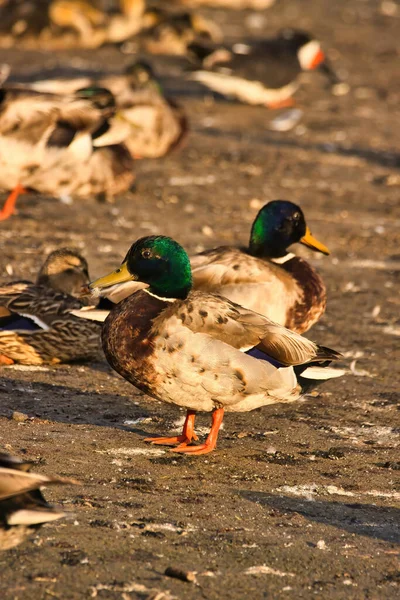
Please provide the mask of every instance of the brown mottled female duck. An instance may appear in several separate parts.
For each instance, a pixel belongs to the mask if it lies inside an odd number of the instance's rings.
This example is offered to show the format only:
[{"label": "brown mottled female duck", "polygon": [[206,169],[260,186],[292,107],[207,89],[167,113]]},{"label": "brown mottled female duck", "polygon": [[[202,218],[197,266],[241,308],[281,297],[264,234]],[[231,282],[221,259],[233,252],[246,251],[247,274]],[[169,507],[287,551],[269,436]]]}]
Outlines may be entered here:
[{"label": "brown mottled female duck", "polygon": [[326,305],[326,288],[321,278],[314,268],[305,260],[287,251],[288,247],[295,243],[300,243],[324,254],[329,254],[328,249],[312,236],[300,207],[290,201],[276,200],[266,204],[259,212],[253,224],[248,248],[239,248],[223,246],[203,252],[191,258],[194,289],[220,294],[247,308],[258,312],[298,333],[306,332],[323,315]]},{"label": "brown mottled female duck", "polygon": [[[103,350],[110,365],[123,377],[145,393],[159,400],[187,408],[187,415],[182,435],[173,437],[149,438],[145,440],[157,444],[178,445],[173,451],[197,455],[211,452],[215,447],[224,411],[247,412],[268,404],[294,402],[318,380],[331,378],[339,374],[333,369],[326,368],[329,362],[339,357],[338,352],[319,346],[263,316],[240,306],[219,295],[191,290],[192,284],[190,261],[184,249],[169,237],[151,236],[140,239],[132,245],[120,267],[116,271],[93,282],[89,287],[99,294],[111,287],[131,281],[141,281],[150,287],[138,291],[114,306],[104,324],[102,334]],[[212,428],[205,443],[195,446],[189,444],[198,439],[194,432],[194,422],[197,411],[212,412]]]},{"label": "brown mottled female duck", "polygon": [[81,308],[84,304],[75,296],[80,296],[82,287],[89,283],[88,266],[86,260],[75,250],[65,248],[54,251],[49,255],[39,273],[36,283],[25,281],[13,282],[0,287],[0,365],[17,363],[28,365],[37,365],[93,359],[101,354],[100,334],[100,324],[80,319],[71,314],[71,310]]}]

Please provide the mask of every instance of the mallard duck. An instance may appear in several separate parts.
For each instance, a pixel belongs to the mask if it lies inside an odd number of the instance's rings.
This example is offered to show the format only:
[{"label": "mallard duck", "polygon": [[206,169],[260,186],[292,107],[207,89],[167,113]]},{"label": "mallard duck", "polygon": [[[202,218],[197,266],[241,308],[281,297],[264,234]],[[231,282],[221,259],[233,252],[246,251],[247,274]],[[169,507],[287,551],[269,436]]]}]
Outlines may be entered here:
[{"label": "mallard duck", "polygon": [[[173,451],[196,455],[211,452],[215,447],[224,411],[246,412],[268,404],[293,402],[312,386],[315,379],[327,379],[338,374],[326,364],[340,356],[336,351],[317,345],[261,315],[240,306],[218,295],[193,290],[189,257],[183,248],[171,238],[160,236],[150,236],[140,239],[132,245],[120,267],[115,271],[92,282],[89,286],[94,293],[100,294],[109,287],[129,281],[140,281],[149,285],[115,305],[105,321],[102,332],[103,350],[110,365],[123,377],[145,393],[159,400],[187,408],[187,415],[182,435],[174,437],[148,438],[147,441],[158,444],[179,444]],[[198,437],[194,434],[194,422],[197,411],[212,411],[212,427],[205,443],[195,446],[189,444]]]},{"label": "mallard duck", "polygon": [[203,252],[191,258],[194,289],[220,294],[241,305],[264,315],[298,333],[306,332],[325,313],[326,303],[326,288],[321,278],[314,268],[305,260],[287,251],[288,247],[295,243],[300,243],[318,252],[328,255],[330,251],[312,235],[306,223],[303,212],[299,206],[289,201],[276,200],[266,204],[259,212],[253,223],[248,248],[239,248],[223,246]]},{"label": "mallard duck", "polygon": [[145,11],[143,18],[143,26],[140,32],[122,45],[122,51],[128,53],[142,51],[154,54],[185,55],[189,44],[202,39],[218,42],[222,42],[222,32],[216,23],[205,18],[198,14],[187,11],[181,12],[173,12],[159,8],[150,8]]},{"label": "mallard duck", "polygon": [[0,47],[10,47],[17,44],[19,47],[30,48],[61,49],[77,47],[95,48],[107,43],[118,43],[122,42],[139,31],[142,26],[142,19],[145,6],[145,0],[120,0],[118,9],[110,12],[103,10],[95,0],[4,0],[0,8]]},{"label": "mallard duck", "polygon": [[71,314],[71,310],[80,308],[84,305],[76,296],[80,296],[82,287],[88,284],[89,280],[87,261],[74,249],[62,248],[51,253],[40,270],[36,282],[22,281],[9,283],[0,287],[0,364],[18,363],[28,365],[40,365],[46,363],[57,363],[93,359],[101,352],[100,336],[100,326],[96,323],[80,320]]},{"label": "mallard duck", "polygon": [[70,485],[79,483],[69,478],[48,476],[29,472],[32,465],[31,461],[24,460],[0,452],[0,550],[7,550],[18,545],[27,537],[36,531],[42,524],[62,518],[66,514],[62,510],[48,504],[40,491],[43,486],[58,484]]},{"label": "mallard duck", "polygon": [[112,143],[123,142],[134,158],[154,158],[163,156],[171,150],[179,146],[186,136],[188,129],[187,119],[184,110],[172,100],[166,97],[163,93],[159,82],[151,66],[145,61],[135,61],[127,66],[123,74],[105,76],[94,79],[87,78],[67,79],[51,79],[35,81],[30,87],[38,92],[55,93],[60,93],[64,90],[70,94],[76,91],[79,87],[88,86],[97,86],[111,90],[115,98],[117,106],[116,114],[110,119],[110,127],[100,138],[93,141],[96,147]]},{"label": "mallard duck", "polygon": [[[118,108],[117,112],[111,123],[110,135],[118,137],[126,146],[133,157],[154,158],[163,156],[176,147],[183,141],[188,129],[186,116],[182,108],[173,101],[165,97],[153,70],[149,64],[143,61],[137,61],[127,67],[125,74],[125,79],[127,86],[120,96],[116,93]],[[112,88],[114,87],[109,80]]]},{"label": "mallard duck", "polygon": [[189,78],[195,80],[216,92],[226,96],[233,97],[242,102],[253,105],[263,105],[269,108],[280,108],[294,105],[293,95],[299,86],[298,77],[302,71],[320,69],[330,80],[332,84],[339,81],[330,67],[318,41],[311,34],[290,28],[281,30],[276,37],[248,41],[227,46],[216,46],[194,43],[189,46],[189,51],[201,65],[201,69],[194,72]]},{"label": "mallard duck", "polygon": [[28,189],[56,196],[100,196],[110,200],[117,194],[128,190],[134,179],[132,158],[124,145],[115,143],[110,137],[110,146],[95,148],[96,142],[102,147],[101,137],[109,127],[109,120],[115,111],[115,101],[110,91],[96,87],[83,88],[71,96],[65,96],[39,92],[29,89],[5,87],[0,90],[0,188],[13,190],[0,213],[0,220],[7,218],[13,213],[18,194]]},{"label": "mallard duck", "polygon": [[[318,252],[329,254],[328,249],[313,236],[306,224],[303,212],[299,206],[289,201],[277,200],[268,203],[260,210],[253,224],[248,248],[239,248],[224,246],[202,252],[190,258],[194,289],[219,294],[244,307],[259,313],[298,333],[303,333],[311,328],[325,312],[326,304],[326,288],[321,278],[314,268],[306,260],[288,252],[287,248],[295,243],[300,243]],[[132,282],[120,289],[107,289],[107,294],[113,302],[118,302],[140,289],[147,287],[141,282]],[[89,319],[104,321],[109,313],[108,308],[78,312],[73,314]]]}]

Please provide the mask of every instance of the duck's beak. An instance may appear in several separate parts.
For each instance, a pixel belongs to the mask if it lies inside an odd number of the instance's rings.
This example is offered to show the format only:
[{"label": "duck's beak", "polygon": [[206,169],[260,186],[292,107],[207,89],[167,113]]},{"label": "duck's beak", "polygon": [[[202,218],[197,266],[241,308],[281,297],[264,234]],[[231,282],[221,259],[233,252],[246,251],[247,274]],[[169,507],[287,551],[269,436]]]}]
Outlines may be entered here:
[{"label": "duck's beak", "polygon": [[115,285],[124,283],[128,281],[138,281],[137,277],[129,272],[126,262],[121,264],[119,268],[109,274],[97,279],[89,284],[89,289],[93,292],[100,291],[107,288],[111,287]]},{"label": "duck's beak", "polygon": [[317,240],[311,233],[310,229],[306,226],[306,232],[304,236],[300,239],[300,243],[312,249],[320,252],[328,256],[330,253],[327,247]]}]

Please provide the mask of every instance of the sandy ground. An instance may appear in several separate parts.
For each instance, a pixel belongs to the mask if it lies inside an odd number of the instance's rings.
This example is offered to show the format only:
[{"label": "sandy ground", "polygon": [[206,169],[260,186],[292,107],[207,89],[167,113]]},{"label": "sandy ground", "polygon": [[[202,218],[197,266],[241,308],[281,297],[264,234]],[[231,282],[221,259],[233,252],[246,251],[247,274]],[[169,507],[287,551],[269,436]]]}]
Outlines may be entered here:
[{"label": "sandy ground", "polygon": [[[184,149],[158,161],[138,161],[136,190],[118,199],[114,206],[88,201],[66,206],[53,199],[31,195],[21,199],[19,215],[0,225],[2,279],[34,277],[44,255],[56,247],[75,244],[88,258],[93,278],[116,266],[134,239],[158,232],[175,237],[192,252],[219,244],[246,242],[258,205],[278,197],[300,202],[315,235],[331,249],[330,258],[304,252],[323,274],[329,291],[328,311],[308,336],[345,354],[348,375],[321,387],[314,395],[295,405],[267,407],[247,414],[227,415],[216,452],[203,457],[180,457],[142,443],[143,436],[178,430],[183,416],[178,409],[150,400],[112,372],[105,362],[37,370],[2,368],[0,386],[0,444],[9,451],[36,460],[38,471],[76,477],[83,486],[45,490],[48,498],[71,512],[68,518],[46,527],[19,548],[0,554],[0,596],[7,600],[60,598],[230,600],[276,598],[367,599],[397,598],[399,594],[400,491],[398,446],[400,441],[399,394],[400,154],[398,148],[400,84],[398,77],[398,30],[400,13],[385,15],[392,2],[356,1],[282,1],[263,14],[212,12],[230,37],[268,33],[285,24],[311,29],[323,40],[336,69],[351,84],[348,95],[332,96],[322,76],[305,76],[296,103],[305,113],[297,128],[287,133],[272,132],[269,124],[279,113],[212,99],[177,78],[177,67],[157,61],[168,91],[175,93],[190,115],[191,131]],[[118,50],[107,48],[92,52],[53,53],[1,51],[0,60],[12,64],[15,76],[30,78],[35,70],[75,68],[114,71],[122,66]],[[170,565],[197,572],[197,583],[183,582],[163,575]],[[32,417],[23,424],[10,419],[15,409]],[[206,414],[198,418],[206,433],[210,417]]]}]

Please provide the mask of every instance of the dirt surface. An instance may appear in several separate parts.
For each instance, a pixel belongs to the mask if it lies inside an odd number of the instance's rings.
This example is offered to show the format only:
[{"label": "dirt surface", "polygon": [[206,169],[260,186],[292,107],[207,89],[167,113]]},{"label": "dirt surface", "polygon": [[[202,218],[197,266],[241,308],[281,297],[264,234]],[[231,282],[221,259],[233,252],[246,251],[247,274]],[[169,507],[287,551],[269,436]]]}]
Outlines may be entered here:
[{"label": "dirt surface", "polygon": [[[304,252],[323,274],[329,291],[328,311],[308,336],[345,354],[348,375],[326,384],[305,401],[287,406],[276,405],[245,414],[227,414],[216,452],[202,457],[177,456],[142,443],[143,436],[177,431],[183,416],[179,409],[150,400],[112,372],[106,362],[41,369],[2,368],[0,386],[0,444],[10,452],[37,460],[36,471],[78,477],[83,486],[48,489],[45,495],[71,512],[68,518],[45,527],[24,545],[0,555],[0,596],[6,600],[58,598],[232,600],[273,598],[380,599],[399,597],[400,486],[399,481],[399,357],[400,191],[398,40],[399,10],[392,16],[385,14],[394,3],[363,0],[280,1],[264,14],[212,12],[229,37],[269,33],[286,24],[309,29],[322,39],[335,67],[351,86],[348,95],[332,96],[322,76],[305,76],[296,103],[305,112],[299,125],[287,134],[270,131],[270,123],[279,113],[203,97],[195,85],[183,85],[177,66],[156,60],[167,90],[174,93],[190,114],[191,130],[185,148],[162,160],[137,162],[137,189],[116,201],[114,206],[87,201],[67,206],[54,199],[31,195],[21,199],[19,215],[0,225],[2,279],[33,278],[46,252],[63,245],[79,246],[89,261],[93,278],[116,266],[134,239],[154,232],[173,236],[191,252],[224,243],[245,243],[258,206],[271,199],[284,198],[301,203],[314,234],[332,250],[329,258]],[[131,58],[110,47],[96,51],[59,53],[1,51],[0,59],[14,66],[13,76],[29,78],[37,69],[75,69],[116,71]],[[197,584],[166,577],[163,571],[171,566],[197,572]],[[21,411],[33,418],[22,424],[11,419],[12,411]],[[206,433],[209,414],[198,417]]]}]

